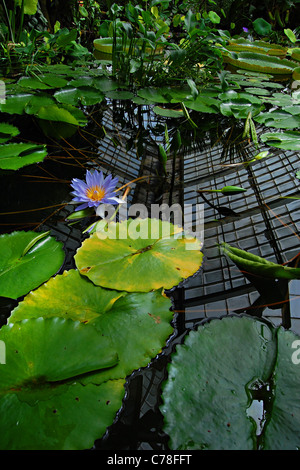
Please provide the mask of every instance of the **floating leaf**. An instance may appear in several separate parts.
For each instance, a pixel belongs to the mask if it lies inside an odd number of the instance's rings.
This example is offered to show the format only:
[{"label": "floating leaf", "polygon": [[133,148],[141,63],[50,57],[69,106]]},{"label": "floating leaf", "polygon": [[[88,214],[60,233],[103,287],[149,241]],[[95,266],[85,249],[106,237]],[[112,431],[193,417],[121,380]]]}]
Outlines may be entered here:
[{"label": "floating leaf", "polygon": [[196,272],[199,268],[202,261],[201,244],[196,238],[185,235],[182,228],[173,225],[156,219],[130,219],[118,224],[109,224],[107,231],[96,232],[89,238],[85,240],[75,255],[76,266],[82,274],[86,276],[96,284],[104,287],[133,292],[143,292],[161,288],[169,289]]},{"label": "floating leaf", "polygon": [[35,90],[44,89],[59,88],[64,86],[69,82],[65,78],[50,74],[45,74],[47,75],[43,75],[32,77],[23,77],[19,79],[18,84],[24,88],[27,88]]},{"label": "floating leaf", "polygon": [[190,87],[164,87],[156,88],[152,87],[149,87],[138,90],[138,97],[142,98],[152,103],[178,103],[183,101],[189,98],[191,94]]},{"label": "floating leaf", "polygon": [[233,51],[239,52],[243,51],[263,53],[270,55],[273,55],[285,57],[287,52],[287,48],[277,44],[271,44],[267,42],[259,40],[253,41],[243,38],[239,38],[235,40],[230,39],[227,48],[228,50]]},{"label": "floating leaf", "polygon": [[6,170],[16,170],[24,166],[43,161],[43,160],[47,155],[47,150],[45,145],[39,145],[28,143],[11,143],[0,145],[0,168]]},{"label": "floating leaf", "polygon": [[75,117],[68,111],[55,105],[52,105],[48,106],[44,106],[40,108],[37,114],[37,117],[41,119],[52,121],[59,121],[75,125],[75,126],[79,124]]},{"label": "floating leaf", "polygon": [[294,72],[292,71],[297,67],[297,63],[287,59],[277,57],[269,56],[265,54],[258,53],[252,52],[229,53],[223,52],[223,58],[225,63],[229,63],[234,66],[243,69],[250,70],[278,75],[290,75]]},{"label": "floating leaf", "polygon": [[[163,386],[163,402],[160,409],[164,417],[164,430],[170,437],[169,445],[171,449],[182,450],[254,450],[258,449],[281,450],[296,450],[299,444],[300,408],[298,388],[300,369],[292,360],[293,342],[300,339],[291,332],[281,329],[276,329],[266,322],[249,317],[236,317],[232,316],[207,322],[200,326],[186,337],[183,345],[178,345],[168,367],[168,377]],[[263,403],[265,415],[261,417],[261,429],[258,429],[255,421],[251,416],[251,407],[257,403]]]},{"label": "floating leaf", "polygon": [[186,100],[185,99],[184,104],[187,108],[203,113],[213,113],[215,114],[219,112],[220,102],[219,100],[213,97],[212,97],[204,91],[204,92],[199,93],[196,98],[197,99],[191,100]]},{"label": "floating leaf", "polygon": [[[6,123],[0,123],[0,143],[3,143],[18,135],[19,133],[19,129],[13,125]],[[1,160],[1,156],[0,158]]]},{"label": "floating leaf", "polygon": [[260,99],[256,96],[246,93],[239,93],[233,90],[230,90],[226,92],[219,95],[219,99],[222,100],[220,106],[220,110],[222,114],[228,117],[233,116],[238,119],[246,119],[251,111],[252,116],[258,113],[262,109],[263,105]]},{"label": "floating leaf", "polygon": [[297,39],[294,33],[290,28],[286,28],[285,30],[284,28],[284,32],[288,38],[292,43],[294,43],[298,40]]},{"label": "floating leaf", "polygon": [[57,91],[54,95],[55,99],[61,103],[69,104],[75,106],[80,104],[85,105],[90,105],[97,104],[102,102],[104,98],[104,94],[98,90],[92,87],[86,86],[76,88],[70,87],[66,87],[61,90]]},{"label": "floating leaf", "polygon": [[131,100],[134,96],[134,95],[131,91],[123,90],[113,90],[111,91],[107,91],[105,94],[105,96],[111,99],[118,100]]},{"label": "floating leaf", "polygon": [[116,300],[126,294],[122,292],[113,290],[107,290],[97,286],[92,283],[85,277],[80,275],[77,270],[70,270],[52,278],[33,292],[29,293],[24,299],[13,311],[7,322],[14,323],[23,319],[43,317],[61,316],[85,323],[88,323],[111,309]]},{"label": "floating leaf", "polygon": [[300,149],[300,133],[296,131],[286,131],[284,132],[272,132],[261,134],[260,137],[261,141],[266,143],[270,146],[286,150],[290,150],[299,151]]},{"label": "floating leaf", "polygon": [[6,347],[6,365],[0,369],[0,408],[2,417],[0,427],[0,447],[4,450],[71,450],[91,448],[95,440],[102,436],[115,417],[116,412],[120,408],[124,394],[124,380],[110,381],[100,385],[91,384],[83,386],[79,378],[112,367],[117,363],[117,356],[108,338],[100,334],[91,326],[59,318],[44,319],[37,318],[3,326],[0,331],[0,337]]},{"label": "floating leaf", "polygon": [[24,110],[26,114],[37,114],[40,108],[46,106],[51,105],[55,105],[55,101],[53,97],[50,95],[41,93],[37,93],[39,94],[32,95],[32,97],[26,105],[25,104]]},{"label": "floating leaf", "polygon": [[23,114],[25,106],[26,106],[31,99],[33,95],[29,93],[18,93],[14,95],[8,95],[7,94],[5,103],[0,104],[0,111],[10,114]]},{"label": "floating leaf", "polygon": [[62,264],[65,256],[61,243],[56,241],[53,237],[49,236],[40,240],[28,251],[23,255],[24,251],[28,245],[37,237],[37,233],[31,232],[16,231],[10,234],[5,234],[0,236],[0,296],[16,299],[34,289],[47,280],[58,271]]},{"label": "floating leaf", "polygon": [[[286,129],[294,129],[300,127],[300,116],[292,115],[288,112],[281,110],[276,111],[261,113],[253,118],[254,120],[269,127],[279,128]],[[287,109],[288,107],[284,108]]]},{"label": "floating leaf", "polygon": [[117,352],[119,360],[117,366],[101,373],[101,377],[97,378],[97,384],[106,380],[124,378],[135,369],[146,366],[151,359],[160,352],[173,330],[171,324],[172,316],[170,300],[158,291],[146,293],[130,293],[104,289],[95,285],[77,271],[71,270],[51,279],[45,284],[35,291],[26,296],[13,311],[9,321],[14,323],[24,319],[37,318],[41,316],[45,318],[56,317],[69,318],[74,321],[78,320],[86,325],[93,325],[104,336],[110,338],[113,346]]}]

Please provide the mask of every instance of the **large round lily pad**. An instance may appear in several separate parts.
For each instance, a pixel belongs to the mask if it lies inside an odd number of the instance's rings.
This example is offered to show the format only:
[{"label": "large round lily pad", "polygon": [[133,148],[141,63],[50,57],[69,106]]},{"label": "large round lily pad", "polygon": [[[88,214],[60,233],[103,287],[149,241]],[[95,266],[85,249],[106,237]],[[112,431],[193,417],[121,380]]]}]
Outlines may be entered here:
[{"label": "large round lily pad", "polygon": [[58,316],[64,318],[70,318],[74,321],[78,320],[85,324],[91,324],[102,334],[110,338],[119,358],[117,366],[101,373],[101,381],[125,377],[135,369],[146,366],[155,356],[161,352],[173,330],[171,323],[173,316],[171,310],[171,301],[159,291],[147,293],[130,293],[104,289],[97,286],[73,269],[51,279],[37,290],[29,294],[14,310],[8,323],[41,316],[46,317]]},{"label": "large round lily pad", "polygon": [[118,224],[109,223],[107,231],[100,231],[93,234],[90,238],[86,239],[76,253],[75,258],[76,265],[82,275],[87,276],[95,285],[131,292],[145,292],[160,288],[169,289],[175,286],[180,282],[197,272],[202,262],[201,243],[196,238],[185,235],[182,228],[173,225],[156,219],[130,219]]},{"label": "large round lily pad", "polygon": [[[170,437],[170,449],[247,450],[257,449],[286,450],[298,449],[300,440],[300,398],[299,391],[300,367],[292,359],[294,342],[298,337],[293,333],[280,328],[277,329],[265,322],[251,317],[237,317],[233,316],[207,322],[187,336],[183,345],[178,345],[168,369],[168,378],[163,385],[163,403],[161,407],[165,422],[164,430]],[[261,402],[264,407],[264,415],[260,417],[260,429],[257,423],[257,417],[252,416],[253,405]]]},{"label": "large round lily pad", "polygon": [[[42,238],[41,235],[31,231],[26,232],[22,231],[17,231],[10,234],[5,234],[0,236],[0,296],[16,299],[42,284],[58,271],[63,263],[65,255],[62,244],[49,235]],[[26,250],[31,245],[30,249]]]},{"label": "large round lily pad", "polygon": [[6,363],[0,367],[0,410],[1,414],[0,431],[0,449],[5,450],[69,450],[90,448],[96,439],[103,435],[107,426],[111,425],[120,406],[124,395],[124,380],[111,381],[101,384],[82,385],[81,378],[114,366],[119,359],[108,338],[100,334],[91,326],[60,318],[43,319],[37,318],[3,326],[0,331],[0,338],[5,345]]}]

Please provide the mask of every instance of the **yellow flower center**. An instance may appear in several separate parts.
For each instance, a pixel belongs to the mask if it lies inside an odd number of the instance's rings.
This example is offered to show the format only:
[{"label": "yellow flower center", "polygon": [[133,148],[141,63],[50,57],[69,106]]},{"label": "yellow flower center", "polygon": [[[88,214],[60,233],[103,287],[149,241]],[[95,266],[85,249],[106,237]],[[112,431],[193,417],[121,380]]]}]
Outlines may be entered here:
[{"label": "yellow flower center", "polygon": [[98,186],[93,186],[87,189],[86,194],[86,196],[90,199],[94,201],[101,201],[105,195],[105,190],[99,186],[97,185]]}]

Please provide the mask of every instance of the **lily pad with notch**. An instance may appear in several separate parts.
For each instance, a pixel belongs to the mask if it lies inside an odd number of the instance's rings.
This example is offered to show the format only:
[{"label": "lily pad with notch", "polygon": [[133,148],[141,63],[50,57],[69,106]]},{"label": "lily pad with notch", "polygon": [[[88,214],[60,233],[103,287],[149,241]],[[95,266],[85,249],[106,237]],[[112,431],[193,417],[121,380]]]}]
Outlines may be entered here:
[{"label": "lily pad with notch", "polygon": [[[272,450],[296,450],[299,444],[300,412],[298,387],[300,370],[298,365],[292,361],[293,343],[300,338],[290,331],[273,327],[270,323],[246,316],[229,316],[207,321],[188,334],[182,345],[178,345],[172,356],[168,368],[168,377],[163,386],[161,411],[164,417],[164,430],[170,438],[169,445],[171,449],[190,450],[255,450],[259,449]],[[264,404],[264,414],[261,418],[260,430],[257,425],[257,421],[251,415],[251,409],[256,400]]]},{"label": "lily pad with notch", "polygon": [[[171,301],[159,291],[144,293],[127,293],[95,286],[87,277],[83,276],[76,270],[71,270],[56,276],[33,292],[27,295],[13,311],[8,321],[10,323],[16,323],[25,319],[58,317],[75,321],[80,321],[84,326],[92,325],[103,335],[109,338],[118,356],[118,364],[113,368],[101,372],[101,376],[96,377],[98,385],[107,380],[124,378],[134,370],[147,365],[151,359],[161,352],[173,330],[171,323],[173,316],[171,309]],[[90,377],[86,377],[85,383],[90,381]]]},{"label": "lily pad with notch", "polygon": [[75,263],[81,274],[85,275],[95,284],[103,287],[132,292],[148,292],[154,289],[169,289],[175,286],[180,282],[194,274],[200,267],[202,262],[201,243],[197,238],[184,233],[183,229],[168,222],[148,218],[146,219],[130,219],[117,224],[110,223],[105,231],[97,231],[89,238],[85,240],[75,255]]},{"label": "lily pad with notch", "polygon": [[38,234],[35,232],[16,231],[9,234],[0,235],[0,296],[16,299],[26,294],[46,281],[53,275],[57,273],[64,261],[65,255],[61,242],[57,241],[46,232]]},{"label": "lily pad with notch", "polygon": [[2,417],[0,427],[0,447],[4,450],[75,450],[92,448],[94,440],[101,437],[112,423],[124,397],[124,380],[109,381],[100,385],[93,383],[83,386],[81,378],[97,373],[108,368],[112,368],[118,363],[118,357],[109,339],[96,331],[93,327],[69,320],[55,317],[49,319],[37,318],[3,326],[0,331],[0,337],[6,347],[6,365],[0,369],[0,408]]}]

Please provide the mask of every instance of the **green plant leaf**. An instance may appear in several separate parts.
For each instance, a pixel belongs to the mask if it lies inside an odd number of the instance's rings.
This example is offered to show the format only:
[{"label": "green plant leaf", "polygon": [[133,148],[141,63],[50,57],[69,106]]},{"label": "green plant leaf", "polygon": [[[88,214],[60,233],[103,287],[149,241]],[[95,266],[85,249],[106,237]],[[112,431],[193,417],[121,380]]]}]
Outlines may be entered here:
[{"label": "green plant leaf", "polygon": [[52,121],[59,121],[75,125],[75,126],[79,124],[76,118],[67,110],[63,108],[59,108],[58,106],[54,105],[51,105],[47,106],[43,106],[38,110],[37,117],[41,119]]},{"label": "green plant leaf", "polygon": [[117,362],[117,356],[109,339],[98,333],[94,327],[55,317],[50,319],[37,318],[3,326],[0,331],[0,337],[6,347],[6,365],[0,369],[0,408],[2,417],[0,427],[0,448],[8,450],[67,450],[86,449],[92,447],[95,440],[103,435],[107,427],[112,423],[116,413],[121,405],[124,394],[124,380],[106,382],[101,385],[82,385],[80,378],[114,366]]},{"label": "green plant leaf", "polygon": [[220,246],[221,252],[234,262],[239,269],[263,278],[282,279],[300,279],[300,268],[295,268],[277,264],[246,251],[234,247],[224,242]]},{"label": "green plant leaf", "polygon": [[33,95],[30,93],[18,93],[14,95],[8,95],[7,94],[5,103],[0,104],[0,111],[10,114],[23,114],[25,106],[26,106],[31,99]]},{"label": "green plant leaf", "polygon": [[300,127],[300,116],[292,115],[288,112],[281,110],[276,111],[261,113],[253,118],[256,121],[266,126],[271,127],[285,129],[294,129]]},{"label": "green plant leaf", "polygon": [[55,105],[55,101],[51,95],[40,93],[32,95],[32,98],[26,104],[24,108],[25,113],[30,115],[37,114],[40,108],[46,106],[51,105]]},{"label": "green plant leaf", "polygon": [[299,151],[300,149],[300,133],[296,131],[286,131],[284,132],[273,132],[265,133],[260,135],[260,139],[268,145],[274,147],[286,150],[290,150]]},{"label": "green plant leaf", "polygon": [[221,20],[220,16],[215,12],[213,11],[209,11],[208,14],[208,16],[211,22],[215,24],[219,24]]},{"label": "green plant leaf", "polygon": [[24,88],[34,89],[46,89],[59,88],[67,85],[68,81],[63,77],[58,76],[53,74],[46,74],[44,75],[38,75],[34,77],[23,77],[19,79],[18,84]]},{"label": "green plant leaf", "polygon": [[6,142],[19,134],[19,130],[16,126],[6,123],[0,123],[0,143],[2,143]]},{"label": "green plant leaf", "polygon": [[113,290],[107,290],[95,285],[88,280],[85,276],[81,276],[77,270],[69,270],[52,278],[33,292],[29,293],[18,305],[12,312],[8,322],[13,323],[25,319],[43,317],[61,316],[85,323],[88,323],[111,309],[115,301],[127,293]]},{"label": "green plant leaf", "polygon": [[43,161],[43,160],[47,155],[47,150],[45,145],[39,145],[27,143],[11,143],[7,144],[0,144],[0,168],[6,170],[16,170],[24,166]]},{"label": "green plant leaf", "polygon": [[183,229],[158,219],[130,219],[118,224],[109,224],[106,231],[96,232],[89,238],[85,240],[75,255],[75,263],[81,274],[85,275],[95,284],[103,287],[132,292],[144,292],[161,288],[169,289],[196,272],[202,263],[201,243],[195,238],[184,234]]},{"label": "green plant leaf", "polygon": [[275,371],[273,375],[275,378],[275,393],[273,393],[273,400],[271,414],[271,418],[264,433],[263,446],[264,450],[293,450],[298,449],[299,441],[300,418],[299,407],[299,394],[298,390],[299,376],[299,365],[297,361],[293,360],[293,355],[295,351],[295,342],[299,349],[299,336],[297,336],[291,331],[286,331],[281,328],[276,330],[277,336],[277,349]]},{"label": "green plant leaf", "polygon": [[[178,345],[168,366],[168,377],[163,386],[161,411],[164,417],[164,430],[170,437],[169,445],[171,449],[182,450],[255,450],[259,449],[280,450],[297,450],[299,443],[300,410],[298,388],[300,369],[292,360],[293,342],[300,339],[291,332],[281,328],[275,329],[272,325],[254,318],[232,316],[205,322],[186,337],[183,345]],[[252,418],[252,408],[259,403],[263,403],[265,415],[260,417],[260,428],[255,424],[259,421]]]},{"label": "green plant leaf", "polygon": [[63,263],[65,255],[61,243],[56,241],[53,237],[49,236],[40,240],[28,251],[23,255],[25,249],[31,241],[37,237],[37,233],[31,232],[16,231],[10,234],[5,234],[0,236],[0,296],[16,299],[34,289],[46,281],[57,272]]},{"label": "green plant leaf", "polygon": [[[37,10],[37,8],[38,0],[24,0],[24,13],[30,15],[32,15],[36,14]],[[22,3],[22,0],[15,0],[15,3],[21,7]]]},{"label": "green plant leaf", "polygon": [[140,89],[137,93],[139,97],[144,99],[151,103],[179,103],[183,101],[188,98],[191,94],[190,87],[183,86],[185,87],[162,87],[158,88],[150,87]]},{"label": "green plant leaf", "polygon": [[154,106],[153,108],[153,112],[158,115],[169,118],[180,118],[184,116],[184,114],[182,110],[181,109],[177,109],[169,108],[158,106]]},{"label": "green plant leaf", "polygon": [[226,47],[228,50],[233,51],[240,52],[244,51],[249,52],[256,52],[270,55],[274,56],[285,57],[287,52],[287,48],[282,46],[278,44],[273,44],[260,40],[251,41],[247,39],[243,38],[239,38],[237,39],[231,39],[227,42],[230,43]]},{"label": "green plant leaf", "polygon": [[220,101],[219,100],[215,98],[210,96],[210,93],[206,93],[204,90],[204,92],[200,92],[194,100],[186,100],[185,99],[184,104],[187,108],[203,113],[211,113],[215,114],[219,112],[220,105]]},{"label": "green plant leaf", "polygon": [[284,28],[284,32],[288,38],[292,43],[294,43],[298,40],[297,39],[295,35],[291,29],[290,28],[286,28],[285,30]]},{"label": "green plant leaf", "polygon": [[257,19],[253,21],[253,27],[256,33],[262,36],[267,36],[272,31],[272,27],[270,23],[268,23],[265,19],[261,18],[257,18]]},{"label": "green plant leaf", "polygon": [[171,301],[159,291],[144,293],[130,293],[104,289],[95,285],[75,270],[71,270],[56,276],[36,290],[25,297],[13,311],[8,323],[15,323],[25,319],[37,318],[41,316],[45,318],[56,317],[68,318],[86,325],[93,325],[101,334],[110,339],[117,353],[119,361],[115,367],[106,371],[101,371],[100,375],[92,380],[99,384],[106,380],[124,378],[135,369],[146,366],[151,359],[161,351],[173,330],[171,323],[173,316],[171,310]]},{"label": "green plant leaf", "polygon": [[98,90],[92,87],[86,86],[76,88],[70,87],[66,87],[59,91],[55,92],[54,97],[60,103],[72,105],[76,106],[80,104],[85,105],[90,105],[100,103],[104,100],[104,94]]}]

